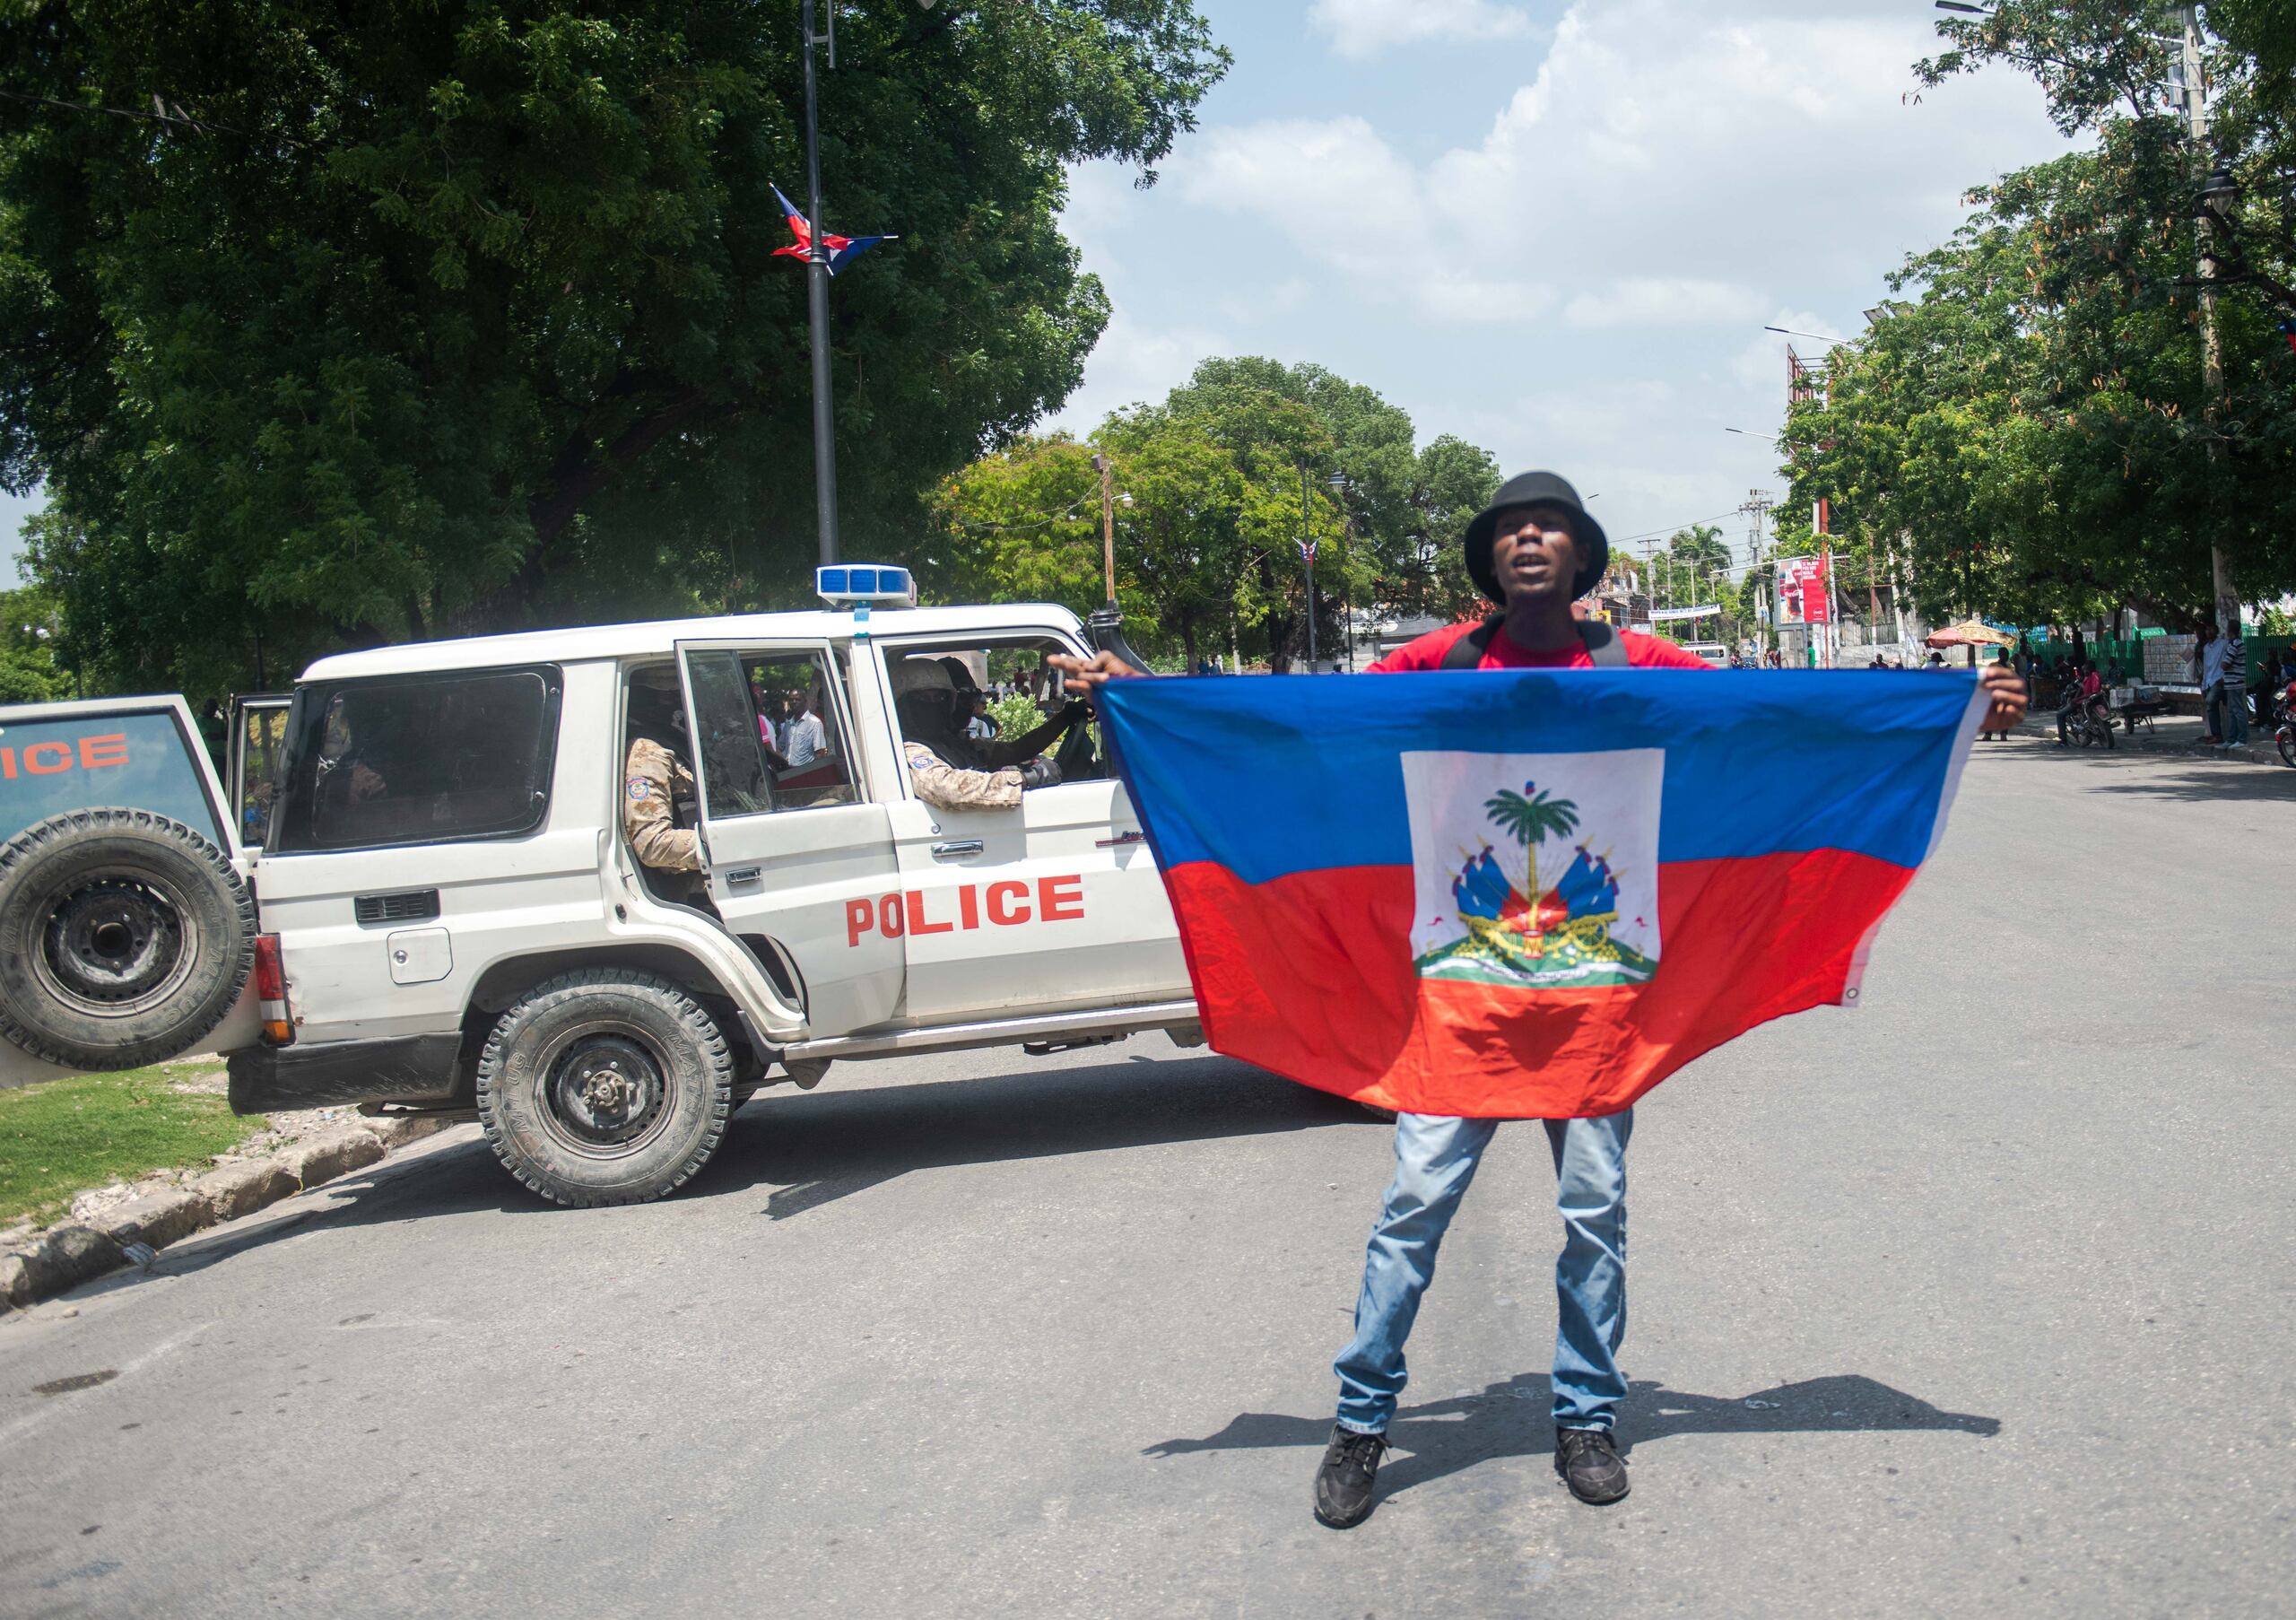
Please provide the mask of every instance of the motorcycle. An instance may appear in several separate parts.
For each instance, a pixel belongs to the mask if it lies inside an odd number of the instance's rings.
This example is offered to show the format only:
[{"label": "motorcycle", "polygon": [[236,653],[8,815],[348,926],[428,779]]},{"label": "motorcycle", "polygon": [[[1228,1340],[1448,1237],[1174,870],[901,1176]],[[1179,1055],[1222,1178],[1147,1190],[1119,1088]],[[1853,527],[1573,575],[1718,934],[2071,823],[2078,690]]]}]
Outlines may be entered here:
[{"label": "motorcycle", "polygon": [[2284,763],[2296,768],[2296,682],[2291,682],[2282,694],[2274,709],[2274,736],[2278,751]]},{"label": "motorcycle", "polygon": [[2068,690],[2064,704],[2057,711],[2058,741],[2061,746],[2100,743],[2109,749],[2116,746],[2115,726],[2105,695],[2101,692],[2083,698],[2076,686]]}]

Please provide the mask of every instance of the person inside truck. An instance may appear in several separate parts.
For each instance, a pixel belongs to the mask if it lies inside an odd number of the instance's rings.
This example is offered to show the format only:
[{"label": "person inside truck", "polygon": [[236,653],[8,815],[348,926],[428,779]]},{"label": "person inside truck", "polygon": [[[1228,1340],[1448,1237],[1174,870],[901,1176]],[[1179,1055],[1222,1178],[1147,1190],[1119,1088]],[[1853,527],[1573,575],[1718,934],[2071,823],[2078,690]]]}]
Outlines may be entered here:
[{"label": "person inside truck", "polygon": [[1040,726],[1013,739],[977,740],[969,727],[982,694],[964,660],[953,655],[944,655],[936,661],[949,673],[956,696],[951,731],[961,752],[945,756],[952,762],[970,768],[988,770],[1019,764],[1045,753],[1061,741],[1070,730],[1092,718],[1089,703],[1070,701]]},{"label": "person inside truck", "polygon": [[697,788],[688,760],[688,723],[675,670],[666,666],[635,672],[631,677],[628,709],[630,740],[625,763],[622,808],[623,830],[632,849],[659,892],[671,900],[694,905],[704,892],[699,838],[690,825],[679,825],[678,805],[693,805]]},{"label": "person inside truck", "polygon": [[[978,763],[982,751],[963,736],[962,696],[945,665],[931,656],[918,656],[894,661],[889,672],[903,738],[904,753],[918,797],[935,807],[947,810],[1016,808],[1023,789],[1057,784],[1061,775],[1050,759],[1031,756],[1020,764],[982,768]],[[997,744],[989,747],[1001,756],[1017,744]],[[1048,727],[1031,732],[1031,739],[1048,735]]]}]

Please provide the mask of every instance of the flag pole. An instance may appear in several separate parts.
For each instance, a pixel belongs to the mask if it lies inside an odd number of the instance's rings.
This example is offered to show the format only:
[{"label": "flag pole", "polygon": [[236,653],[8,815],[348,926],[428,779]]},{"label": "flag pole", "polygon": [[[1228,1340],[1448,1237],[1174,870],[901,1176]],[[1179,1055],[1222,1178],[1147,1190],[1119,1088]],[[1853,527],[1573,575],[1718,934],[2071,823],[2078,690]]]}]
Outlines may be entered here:
[{"label": "flag pole", "polygon": [[807,267],[819,561],[825,565],[839,562],[828,300],[830,266],[824,228],[819,151],[817,72],[815,63],[814,0],[802,0],[801,25],[804,37],[804,79],[811,239],[806,261]]}]

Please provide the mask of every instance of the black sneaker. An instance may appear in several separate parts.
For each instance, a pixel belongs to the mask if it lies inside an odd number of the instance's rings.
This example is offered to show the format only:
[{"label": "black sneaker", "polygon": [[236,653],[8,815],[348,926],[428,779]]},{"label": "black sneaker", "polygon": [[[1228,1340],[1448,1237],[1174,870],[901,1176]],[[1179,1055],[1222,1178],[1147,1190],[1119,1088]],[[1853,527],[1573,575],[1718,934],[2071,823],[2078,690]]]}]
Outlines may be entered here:
[{"label": "black sneaker", "polygon": [[1367,1433],[1335,1425],[1316,1476],[1313,1497],[1314,1515],[1318,1520],[1334,1529],[1351,1529],[1369,1516],[1373,1505],[1372,1485],[1387,1442],[1383,1433]]},{"label": "black sneaker", "polygon": [[1576,1497],[1588,1504],[1604,1505],[1620,1501],[1629,1494],[1630,1486],[1624,1460],[1620,1457],[1609,1429],[1600,1428],[1557,1428],[1554,1468]]}]

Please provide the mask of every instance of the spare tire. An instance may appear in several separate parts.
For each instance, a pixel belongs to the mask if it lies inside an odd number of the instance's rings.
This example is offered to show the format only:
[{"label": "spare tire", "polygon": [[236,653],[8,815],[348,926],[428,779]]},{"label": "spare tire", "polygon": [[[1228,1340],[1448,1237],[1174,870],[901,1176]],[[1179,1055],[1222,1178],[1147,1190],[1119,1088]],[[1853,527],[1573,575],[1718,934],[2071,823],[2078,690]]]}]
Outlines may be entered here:
[{"label": "spare tire", "polygon": [[35,1056],[74,1068],[98,1070],[134,1067],[179,1055],[212,1032],[236,1003],[251,971],[256,928],[254,898],[223,851],[194,828],[147,811],[116,807],[74,810],[36,824],[0,849],[0,1034]]}]

